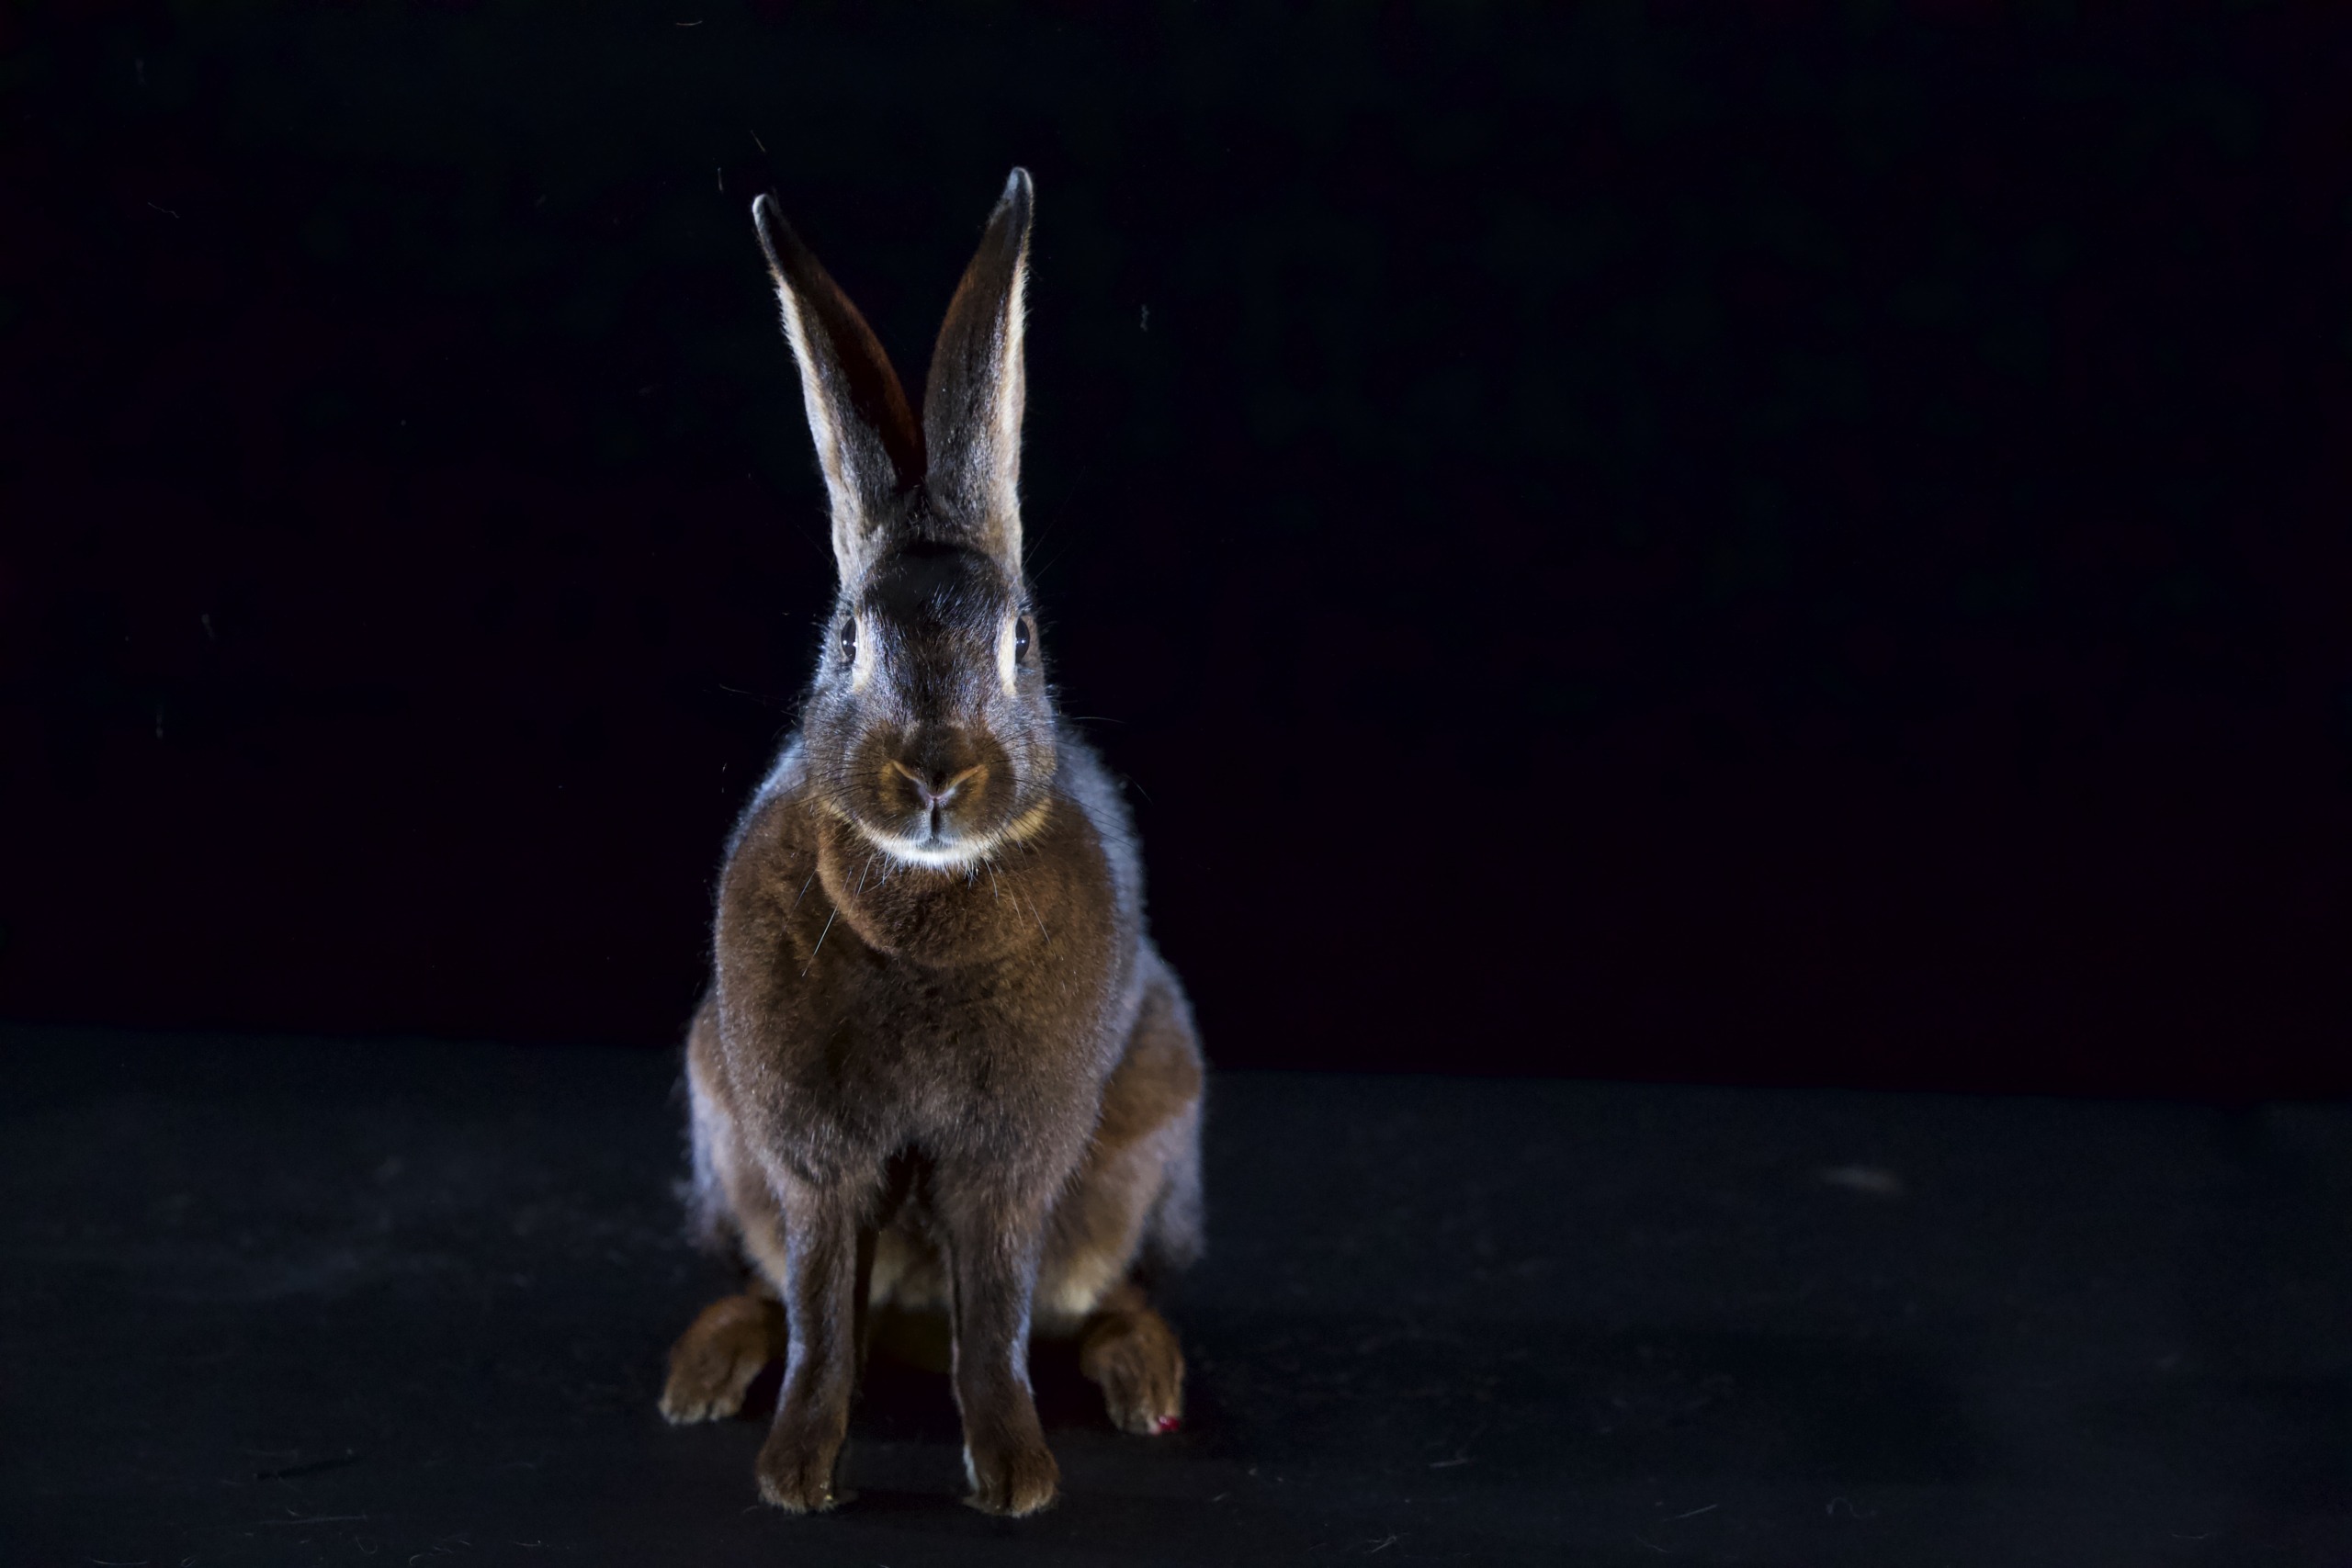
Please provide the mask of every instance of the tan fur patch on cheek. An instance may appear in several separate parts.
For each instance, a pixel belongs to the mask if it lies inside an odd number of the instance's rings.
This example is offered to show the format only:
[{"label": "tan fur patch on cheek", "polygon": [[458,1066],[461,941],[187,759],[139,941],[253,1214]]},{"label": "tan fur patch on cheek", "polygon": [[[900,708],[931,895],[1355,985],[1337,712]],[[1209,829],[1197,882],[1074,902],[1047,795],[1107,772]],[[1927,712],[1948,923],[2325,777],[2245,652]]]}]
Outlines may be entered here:
[{"label": "tan fur patch on cheek", "polygon": [[1018,617],[1007,619],[1001,629],[997,651],[998,666],[1002,691],[1008,696],[1017,695],[1016,643]]}]

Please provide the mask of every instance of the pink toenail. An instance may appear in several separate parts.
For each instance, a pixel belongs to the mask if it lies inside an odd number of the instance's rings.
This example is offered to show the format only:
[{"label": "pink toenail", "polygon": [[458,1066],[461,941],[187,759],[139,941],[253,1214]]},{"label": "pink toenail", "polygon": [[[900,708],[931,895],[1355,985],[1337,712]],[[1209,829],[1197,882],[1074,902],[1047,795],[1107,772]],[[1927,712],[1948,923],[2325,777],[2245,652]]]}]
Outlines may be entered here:
[{"label": "pink toenail", "polygon": [[1154,1426],[1156,1433],[1165,1433],[1176,1430],[1182,1425],[1178,1416],[1169,1415],[1157,1417]]}]

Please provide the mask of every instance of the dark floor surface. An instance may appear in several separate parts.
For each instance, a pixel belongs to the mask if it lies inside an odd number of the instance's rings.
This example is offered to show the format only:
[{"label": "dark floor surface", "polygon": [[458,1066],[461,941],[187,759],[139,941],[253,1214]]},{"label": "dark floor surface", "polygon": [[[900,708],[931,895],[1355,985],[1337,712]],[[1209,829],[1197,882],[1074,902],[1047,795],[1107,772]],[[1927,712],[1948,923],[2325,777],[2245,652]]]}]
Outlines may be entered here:
[{"label": "dark floor surface", "polygon": [[1067,1359],[1042,1361],[1039,1393],[1066,1486],[1053,1513],[1014,1525],[962,1509],[956,1431],[944,1380],[878,1367],[854,1426],[850,1506],[823,1519],[789,1519],[754,1502],[755,1421],[673,1430],[653,1410],[665,1346],[725,1277],[683,1245],[671,1184],[681,1166],[673,1057],[612,1051],[135,1036],[1,1029],[0,1560],[11,1564],[857,1564],[1309,1562],[1986,1565],[2352,1562],[2352,1109],[1951,1099],[1504,1081],[1244,1076],[1216,1079],[1209,1127],[1213,1250],[1172,1306],[1193,1365],[1186,1431],[1159,1441],[1115,1436]]}]

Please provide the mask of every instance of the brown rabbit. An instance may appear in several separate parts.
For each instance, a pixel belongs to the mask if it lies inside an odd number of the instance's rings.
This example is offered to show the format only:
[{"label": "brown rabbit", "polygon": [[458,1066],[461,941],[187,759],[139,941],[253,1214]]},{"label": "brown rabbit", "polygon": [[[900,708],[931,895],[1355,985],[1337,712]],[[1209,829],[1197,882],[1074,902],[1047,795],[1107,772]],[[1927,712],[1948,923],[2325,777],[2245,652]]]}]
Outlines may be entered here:
[{"label": "brown rabbit", "polygon": [[687,1046],[695,1201],[703,1232],[749,1264],[749,1287],[707,1307],[673,1348],[662,1413],[678,1423],[732,1415],[766,1363],[786,1360],[779,1406],[756,1467],[763,1496],[794,1512],[830,1508],[870,1308],[944,1317],[975,1506],[1021,1516],[1048,1506],[1058,1483],[1028,1386],[1031,1334],[1073,1337],[1119,1427],[1147,1435],[1175,1427],[1183,1365],[1173,1332],[1147,1302],[1136,1270],[1189,1262],[1202,1246],[1198,1140],[1204,1071],[1187,1000],[1145,931],[1139,858],[1128,814],[1099,761],[1057,718],[1023,571],[1017,487],[1031,183],[1014,170],[936,342],[919,425],[872,331],[764,196],[754,203],[830,498],[840,591],[801,722],[735,829],[718,895],[714,984],[691,1025]]}]

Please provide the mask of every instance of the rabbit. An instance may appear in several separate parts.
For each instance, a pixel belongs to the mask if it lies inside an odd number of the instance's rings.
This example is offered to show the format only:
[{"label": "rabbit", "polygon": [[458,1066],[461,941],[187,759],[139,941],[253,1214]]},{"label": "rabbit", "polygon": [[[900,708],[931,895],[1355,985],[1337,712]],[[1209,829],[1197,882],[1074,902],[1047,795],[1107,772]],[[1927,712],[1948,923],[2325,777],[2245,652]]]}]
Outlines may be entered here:
[{"label": "rabbit", "polygon": [[705,1309],[673,1348],[660,1409],[676,1423],[730,1416],[766,1363],[786,1362],[778,1405],[755,1468],[764,1500],[794,1513],[835,1506],[850,1403],[875,1314],[944,1319],[973,1506],[1016,1517],[1048,1506],[1059,1484],[1027,1379],[1031,1335],[1072,1338],[1117,1427],[1154,1435],[1180,1425],[1184,1365],[1176,1336],[1145,1293],[1148,1280],[1193,1261],[1204,1244],[1199,1143],[1205,1069],[1185,992],[1147,934],[1136,833],[1106,768],[1057,716],[1023,561],[1018,477],[1032,183],[1014,169],[951,304],[933,351],[919,423],[873,332],[765,195],[753,203],[830,501],[839,591],[798,725],[734,829],[717,895],[713,980],[687,1031],[693,1210],[702,1235],[746,1265],[747,1286]]}]

